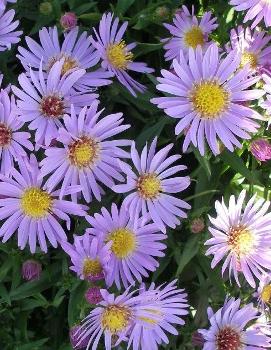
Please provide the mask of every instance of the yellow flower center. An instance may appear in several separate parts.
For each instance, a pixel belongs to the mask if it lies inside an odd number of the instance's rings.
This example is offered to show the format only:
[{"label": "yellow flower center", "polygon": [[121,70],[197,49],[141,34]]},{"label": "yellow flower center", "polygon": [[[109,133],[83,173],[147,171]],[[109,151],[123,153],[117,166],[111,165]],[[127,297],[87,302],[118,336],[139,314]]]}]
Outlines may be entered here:
[{"label": "yellow flower center", "polygon": [[102,321],[101,319],[102,328],[109,331],[111,334],[115,334],[119,332],[124,330],[128,325],[131,318],[131,314],[130,310],[126,307],[122,306],[112,305],[105,308],[102,315]]},{"label": "yellow flower center", "polygon": [[241,60],[240,66],[242,69],[245,65],[249,64],[252,69],[256,69],[258,64],[258,58],[257,54],[245,51],[242,55]]},{"label": "yellow flower center", "polygon": [[252,250],[254,246],[254,238],[251,232],[244,227],[242,226],[231,227],[229,234],[228,243],[232,251],[234,251],[238,257],[239,258],[242,256],[248,255]]},{"label": "yellow flower center", "polygon": [[86,136],[82,136],[80,139],[76,140],[69,145],[68,148],[68,157],[71,164],[74,165],[79,168],[86,167],[87,167],[94,163],[94,162],[98,157],[99,152],[99,148],[98,144],[95,140],[90,138]]},{"label": "yellow flower center", "polygon": [[61,72],[61,76],[62,76],[70,70],[75,68],[79,68],[78,62],[76,60],[69,56],[62,53],[61,54],[55,57],[53,57],[50,59],[46,68],[47,72],[50,71],[50,70],[55,63],[63,58],[64,58],[64,61]]},{"label": "yellow flower center", "polygon": [[206,119],[214,119],[218,117],[221,113],[227,109],[229,101],[229,93],[221,86],[220,86],[218,82],[210,80],[211,81],[204,81],[199,84],[194,86],[191,93],[191,101],[194,107],[195,111],[199,113],[201,118]]},{"label": "yellow flower center", "polygon": [[118,69],[127,69],[128,64],[132,61],[133,57],[133,53],[128,51],[127,51],[125,42],[123,40],[118,43],[112,44],[109,45],[106,51],[107,55],[107,58],[111,65]]},{"label": "yellow flower center", "polygon": [[21,207],[24,213],[24,214],[36,219],[41,218],[47,215],[51,208],[52,204],[52,199],[50,195],[46,192],[38,188],[33,187],[31,188],[26,189],[22,196],[21,201]]},{"label": "yellow flower center", "polygon": [[107,238],[107,242],[112,240],[112,244],[111,249],[117,258],[121,259],[125,258],[131,254],[134,251],[136,247],[136,240],[135,236],[133,232],[126,228],[119,228],[110,233]]},{"label": "yellow flower center", "polygon": [[84,260],[83,267],[83,273],[84,277],[97,276],[101,274],[102,272],[102,267],[100,261],[97,259],[93,259],[87,258]]},{"label": "yellow flower center", "polygon": [[184,42],[187,47],[192,47],[194,50],[198,45],[203,46],[204,42],[204,35],[200,27],[198,26],[194,26],[184,34]]},{"label": "yellow flower center", "polygon": [[146,199],[153,199],[157,197],[162,189],[161,186],[161,182],[159,178],[154,173],[152,174],[145,174],[139,177],[137,184],[137,189],[138,191],[140,196]]},{"label": "yellow flower center", "polygon": [[266,285],[263,289],[261,293],[261,298],[264,303],[271,303],[271,285]]}]

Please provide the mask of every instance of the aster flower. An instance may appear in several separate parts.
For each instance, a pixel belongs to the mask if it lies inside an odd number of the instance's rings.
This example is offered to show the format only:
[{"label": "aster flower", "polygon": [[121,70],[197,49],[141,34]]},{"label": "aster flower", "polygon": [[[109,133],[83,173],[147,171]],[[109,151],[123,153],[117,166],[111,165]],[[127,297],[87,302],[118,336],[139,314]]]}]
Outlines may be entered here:
[{"label": "aster flower", "polygon": [[10,98],[6,90],[1,90],[0,93],[0,158],[1,156],[0,163],[1,165],[0,170],[1,174],[8,175],[10,171],[14,165],[14,161],[21,157],[26,156],[25,147],[29,150],[33,150],[33,145],[29,140],[30,136],[31,136],[29,132],[25,132],[19,131],[24,123],[20,120],[16,114],[16,109],[15,100],[13,96]]},{"label": "aster flower", "polygon": [[123,85],[136,97],[136,91],[144,92],[145,87],[132,78],[128,73],[129,70],[141,73],[150,73],[154,71],[153,69],[148,67],[144,62],[133,62],[133,55],[132,51],[135,47],[137,43],[131,43],[127,45],[123,39],[123,36],[128,25],[128,22],[124,22],[118,29],[119,19],[117,16],[113,22],[113,14],[109,13],[107,14],[103,14],[102,18],[99,24],[99,34],[94,27],[95,38],[92,38],[92,44],[97,50],[102,60],[101,67],[113,73],[122,85]]},{"label": "aster flower", "polygon": [[200,20],[194,15],[194,6],[192,6],[192,12],[191,14],[186,6],[182,6],[182,11],[178,11],[175,16],[173,20],[173,24],[163,24],[169,31],[173,38],[166,38],[161,41],[166,43],[163,48],[166,50],[165,58],[168,62],[168,60],[172,60],[179,57],[180,50],[182,50],[186,56],[188,54],[189,48],[195,49],[199,44],[204,50],[211,44],[208,41],[208,37],[210,33],[218,27],[218,25],[216,22],[216,18],[212,18],[212,12],[205,12]]},{"label": "aster flower", "polygon": [[80,349],[85,349],[88,343],[89,339],[87,338],[86,338],[82,341],[78,340],[80,339],[80,325],[75,325],[70,329],[69,334],[70,342],[72,346],[72,348],[77,350]]},{"label": "aster flower", "polygon": [[61,77],[61,72],[64,64],[64,58],[55,63],[50,70],[47,80],[40,66],[39,73],[30,70],[30,78],[24,73],[17,78],[22,89],[17,88],[16,86],[12,86],[13,93],[20,99],[17,102],[18,112],[22,121],[26,122],[30,122],[29,127],[30,130],[36,130],[35,137],[35,142],[39,145],[49,146],[52,140],[58,137],[58,128],[62,126],[62,119],[65,113],[70,113],[70,107],[72,103],[76,109],[84,106],[89,106],[98,95],[85,93],[79,93],[74,90],[74,84],[85,74],[85,70],[81,69],[71,70],[66,73]]},{"label": "aster flower", "polygon": [[[260,103],[260,106],[265,109],[268,115],[271,115],[271,77],[265,74],[263,74],[262,77],[265,84],[264,83],[264,87],[263,87],[266,93],[266,98],[264,101]],[[270,122],[269,123],[270,125]]]},{"label": "aster flower", "polygon": [[[84,199],[89,203],[92,199],[93,194],[97,200],[101,200],[101,194],[104,193],[99,184],[100,183],[110,188],[114,185],[114,180],[123,181],[124,179],[118,164],[118,160],[122,158],[128,158],[129,154],[120,147],[130,145],[131,141],[124,139],[107,140],[109,138],[114,137],[131,126],[130,125],[122,124],[123,120],[122,113],[111,114],[97,121],[103,110],[97,111],[98,102],[94,101],[89,109],[83,107],[78,116],[72,106],[71,111],[71,116],[65,116],[64,119],[65,128],[61,128],[59,131],[58,141],[62,143],[64,147],[50,147],[45,152],[47,157],[41,161],[43,176],[51,174],[46,183],[47,188],[51,190],[61,183],[60,198],[68,186],[80,184],[81,186]],[[77,194],[73,194],[73,200],[77,201]]]},{"label": "aster flower", "polygon": [[216,201],[215,206],[217,214],[217,218],[209,217],[212,225],[209,227],[209,231],[213,237],[206,241],[205,245],[210,246],[205,255],[214,255],[211,266],[213,269],[224,257],[226,258],[222,267],[222,275],[228,267],[230,277],[233,275],[239,286],[238,272],[242,273],[249,284],[255,289],[255,277],[259,279],[265,270],[271,270],[271,239],[270,235],[271,223],[271,213],[267,213],[270,203],[266,202],[262,199],[255,201],[256,195],[253,196],[243,208],[246,192],[243,190],[237,199],[232,195],[230,198],[228,208],[225,204],[223,199],[222,202]]},{"label": "aster flower", "polygon": [[[57,243],[67,239],[66,234],[59,222],[61,220],[65,221],[68,229],[70,229],[70,221],[69,214],[81,216],[87,215],[80,205],[71,202],[66,200],[58,200],[59,192],[53,192],[45,191],[42,185],[43,178],[40,173],[37,160],[32,153],[30,160],[25,159],[18,162],[20,172],[13,168],[10,173],[11,177],[0,176],[0,194],[5,197],[0,200],[0,218],[3,224],[0,229],[0,234],[3,244],[11,238],[17,230],[18,234],[18,248],[24,249],[28,242],[32,253],[36,251],[37,242],[43,252],[47,252],[47,248],[46,237],[53,247],[57,247]],[[67,189],[67,194],[80,190],[77,187]]]},{"label": "aster flower", "polygon": [[[154,324],[160,320],[163,311],[167,313],[167,318],[172,311],[172,320],[177,323],[181,322],[179,317],[173,315],[182,315],[182,309],[176,310],[176,307],[183,306],[183,304],[179,304],[177,300],[183,300],[181,295],[174,291],[166,296],[167,289],[162,298],[165,298],[161,304],[165,307],[161,309],[160,304],[157,300],[157,291],[146,291],[139,295],[135,295],[135,291],[130,292],[130,287],[123,294],[116,296],[103,289],[100,291],[103,299],[97,306],[83,321],[80,331],[80,336],[79,340],[82,341],[87,338],[89,339],[87,349],[96,350],[102,336],[104,336],[104,349],[109,350],[113,347],[123,341],[127,341],[127,337],[131,332],[136,343],[137,331],[135,327],[138,324],[148,327],[150,324]],[[173,297],[167,304],[166,298],[175,293],[176,293],[176,301]],[[170,331],[172,327],[164,321],[163,327]],[[157,335],[164,338],[164,333],[161,328]],[[133,349],[140,350],[140,344],[135,344]],[[159,330],[159,326],[157,326],[157,331]],[[170,307],[173,307],[171,312]],[[138,331],[141,332],[141,327]],[[147,348],[152,350],[152,348]]]},{"label": "aster flower", "polygon": [[186,134],[182,150],[186,151],[191,141],[199,150],[202,156],[205,152],[204,145],[206,139],[212,151],[215,155],[219,154],[217,136],[230,151],[234,151],[234,146],[241,147],[241,144],[237,138],[247,139],[251,138],[248,132],[255,133],[260,126],[252,119],[264,119],[261,115],[251,108],[244,106],[244,102],[257,99],[264,95],[264,90],[246,90],[258,81],[259,77],[249,77],[249,67],[247,66],[235,73],[241,62],[239,52],[233,51],[222,60],[219,56],[218,46],[213,43],[204,54],[200,46],[195,50],[190,49],[188,63],[181,52],[180,57],[180,63],[175,60],[173,62],[174,74],[166,70],[161,70],[163,78],[158,78],[159,83],[157,89],[175,96],[154,98],[151,101],[173,118],[180,119],[175,129],[176,136],[186,129]]},{"label": "aster flower", "polygon": [[129,284],[134,284],[135,280],[142,282],[142,276],[148,277],[150,271],[155,271],[159,265],[156,259],[164,256],[163,251],[167,246],[160,242],[167,237],[159,232],[155,224],[149,223],[143,218],[136,220],[134,216],[129,214],[123,205],[119,210],[113,202],[111,209],[111,213],[103,207],[100,214],[95,214],[94,217],[86,217],[92,227],[87,231],[91,234],[101,239],[105,242],[112,242],[111,249],[112,253],[109,260],[109,265],[111,268],[107,275],[107,284],[109,287],[115,282],[119,290],[121,287],[121,281],[127,289]]},{"label": "aster flower", "polygon": [[261,276],[259,285],[257,291],[258,292],[255,292],[253,296],[257,298],[259,308],[263,310],[268,309],[270,308],[271,302],[271,274],[263,274],[265,275]]},{"label": "aster flower", "polygon": [[203,350],[227,350],[225,349],[237,350],[241,349],[248,350],[254,350],[266,348],[270,348],[271,342],[271,338],[267,336],[255,329],[248,329],[247,326],[250,322],[255,322],[259,317],[258,310],[254,308],[251,303],[240,308],[241,300],[232,298],[230,299],[226,299],[223,307],[214,313],[212,309],[208,307],[208,316],[211,325],[209,329],[203,329],[199,330],[205,339]]},{"label": "aster flower", "polygon": [[[175,280],[168,284],[164,284],[157,287],[156,288],[153,282],[147,291],[141,290],[140,295],[144,300],[146,296],[151,304],[148,309],[148,310],[152,316],[148,318],[146,317],[135,323],[129,335],[128,348],[133,344],[133,350],[158,350],[163,343],[169,344],[169,340],[165,332],[175,335],[180,334],[172,324],[175,324],[183,326],[185,322],[182,317],[188,314],[187,293],[184,292],[184,289],[178,289],[176,285],[177,280]],[[147,295],[151,293],[149,298]]]},{"label": "aster flower", "polygon": [[247,11],[245,16],[244,21],[245,22],[252,20],[253,20],[251,27],[252,28],[256,27],[260,22],[262,20],[264,20],[265,26],[267,27],[271,26],[271,11],[270,0],[230,0],[229,3],[233,6],[236,11]]},{"label": "aster flower", "polygon": [[249,27],[245,28],[242,26],[238,26],[237,29],[232,29],[230,35],[230,43],[226,47],[228,52],[234,50],[241,54],[241,62],[240,66],[243,67],[247,64],[249,64],[252,73],[256,71],[260,73],[265,69],[265,67],[271,63],[270,57],[271,51],[271,47],[266,45],[270,44],[271,36],[266,34],[264,31],[260,31],[256,30],[252,31]]},{"label": "aster flower", "polygon": [[[49,73],[51,68],[57,61],[62,60],[64,61],[61,70],[61,74],[62,76],[72,69],[82,69],[87,70],[95,66],[99,61],[100,57],[98,53],[92,45],[90,38],[87,34],[87,32],[83,32],[80,36],[78,34],[79,30],[78,26],[72,29],[66,34],[62,44],[59,41],[57,29],[56,27],[50,28],[43,27],[39,32],[40,45],[30,37],[26,36],[25,39],[29,50],[26,49],[20,46],[18,48],[19,53],[17,56],[26,70],[35,69],[39,69],[42,61],[42,70]],[[113,75],[101,70],[96,71],[86,73],[83,80],[78,79],[75,86],[81,91],[81,83],[89,89],[91,87],[96,87],[109,84],[112,82],[107,79]]]},{"label": "aster flower", "polygon": [[113,190],[118,193],[129,193],[125,199],[124,204],[132,215],[138,215],[142,214],[145,218],[149,214],[151,218],[160,230],[165,233],[166,231],[166,225],[174,229],[180,222],[180,218],[186,218],[187,216],[183,209],[190,209],[190,205],[178,198],[172,195],[180,192],[186,189],[190,183],[190,179],[188,176],[182,177],[171,177],[178,172],[186,169],[186,166],[180,165],[171,166],[171,164],[182,158],[178,155],[173,155],[168,157],[168,153],[173,146],[173,144],[168,145],[155,154],[157,140],[155,137],[149,149],[145,146],[140,157],[135,147],[135,143],[132,144],[131,153],[131,157],[136,170],[134,172],[129,165],[122,163],[119,164],[127,178],[127,183],[113,186]]},{"label": "aster flower", "polygon": [[271,145],[267,140],[263,139],[255,139],[251,144],[250,150],[252,154],[257,160],[265,162],[266,161],[271,159]]},{"label": "aster flower", "polygon": [[15,12],[13,9],[5,12],[5,5],[0,3],[0,51],[10,50],[12,44],[17,44],[20,40],[19,36],[20,37],[23,32],[21,31],[15,31],[19,24],[18,20],[14,21]]},{"label": "aster flower", "polygon": [[110,256],[110,243],[104,244],[100,239],[91,236],[87,233],[83,234],[85,235],[79,236],[74,235],[74,243],[73,245],[66,241],[61,244],[63,249],[70,257],[73,265],[69,268],[77,274],[80,279],[85,279],[90,281],[94,281],[104,279],[106,274],[107,266]]}]

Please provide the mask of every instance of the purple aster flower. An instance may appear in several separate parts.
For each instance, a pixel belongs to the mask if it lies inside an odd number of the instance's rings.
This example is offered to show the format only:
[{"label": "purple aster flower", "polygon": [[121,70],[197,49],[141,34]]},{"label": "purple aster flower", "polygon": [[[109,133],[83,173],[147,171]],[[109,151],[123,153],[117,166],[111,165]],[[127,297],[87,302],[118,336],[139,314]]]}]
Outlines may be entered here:
[{"label": "purple aster flower", "polygon": [[245,14],[244,22],[246,22],[250,20],[253,20],[251,27],[252,28],[256,27],[263,18],[266,27],[267,27],[271,26],[271,7],[270,0],[230,0],[229,4],[235,7],[233,8],[237,11],[247,11],[246,16]]},{"label": "purple aster flower", "polygon": [[1,156],[0,163],[1,164],[0,171],[1,174],[8,175],[14,165],[14,161],[21,157],[26,156],[25,147],[29,150],[33,150],[33,145],[29,140],[30,136],[31,136],[29,132],[25,132],[19,131],[22,127],[24,123],[19,119],[16,113],[16,107],[15,100],[13,96],[10,98],[6,90],[1,90],[0,93],[0,158]]},{"label": "purple aster flower", "polygon": [[100,288],[95,286],[96,287],[92,287],[88,288],[85,294],[85,298],[88,303],[91,304],[97,304],[102,301],[101,289]]},{"label": "purple aster flower", "polygon": [[15,15],[15,11],[13,9],[5,12],[5,5],[0,3],[0,51],[10,50],[12,44],[17,44],[20,40],[19,36],[20,37],[23,32],[21,31],[15,31],[19,24],[19,20],[13,21]]},{"label": "purple aster flower", "polygon": [[187,216],[183,209],[190,209],[190,205],[178,198],[172,195],[180,192],[186,189],[190,183],[190,179],[188,176],[182,177],[172,176],[178,172],[186,169],[186,166],[180,165],[170,166],[175,162],[182,157],[178,155],[173,155],[168,157],[168,153],[173,146],[173,144],[168,145],[155,154],[157,140],[155,137],[149,149],[145,146],[140,157],[133,142],[131,150],[131,158],[136,169],[135,173],[130,166],[121,162],[120,166],[127,177],[127,183],[114,186],[113,190],[118,193],[131,193],[124,199],[124,204],[132,216],[141,214],[145,218],[149,213],[151,218],[160,230],[165,233],[166,231],[166,225],[174,229],[180,222],[180,218],[186,218]]},{"label": "purple aster flower", "polygon": [[[19,53],[17,56],[20,60],[26,71],[33,69],[39,69],[42,61],[42,68],[45,72],[49,73],[53,65],[60,60],[64,60],[61,70],[61,75],[63,75],[72,69],[83,69],[87,70],[93,67],[99,62],[100,56],[92,45],[90,38],[85,31],[78,37],[79,28],[77,27],[73,29],[66,34],[62,44],[59,41],[57,29],[56,27],[50,28],[43,27],[39,32],[40,44],[35,41],[31,38],[27,36],[25,38],[29,50],[26,49],[20,46],[18,49]],[[88,72],[76,82],[75,86],[80,90],[92,87],[98,88],[96,87],[110,84],[112,81],[107,79],[113,75],[102,70],[98,70],[93,72]]]},{"label": "purple aster flower", "polygon": [[23,264],[21,274],[22,274],[22,278],[27,281],[39,280],[42,270],[42,265],[38,262],[34,260],[26,260]]},{"label": "purple aster flower", "polygon": [[261,275],[265,270],[263,269],[271,270],[271,239],[270,235],[271,223],[271,213],[267,213],[270,203],[266,202],[262,199],[255,201],[256,195],[251,198],[243,209],[246,192],[243,190],[237,199],[232,195],[230,198],[228,208],[225,204],[222,198],[222,202],[216,201],[215,206],[217,214],[216,218],[209,217],[212,227],[209,227],[209,231],[213,237],[206,241],[205,245],[211,246],[207,251],[206,255],[214,255],[211,266],[213,269],[225,256],[226,258],[222,267],[222,275],[228,267],[230,277],[233,275],[239,286],[238,272],[242,273],[249,284],[254,288],[256,287],[254,277],[260,279]]},{"label": "purple aster flower", "polygon": [[[270,115],[271,113],[271,77],[265,74],[263,74],[262,77],[265,84],[264,85],[264,89],[266,93],[266,99],[262,102],[260,104],[261,107],[265,109],[266,109],[267,114]],[[269,123],[270,125],[270,122]]]},{"label": "purple aster flower", "polygon": [[265,162],[266,161],[271,159],[271,145],[267,140],[263,139],[256,139],[258,140],[254,140],[251,144],[250,150],[252,154],[257,160]]},{"label": "purple aster flower", "polygon": [[[45,191],[42,185],[43,179],[40,173],[37,160],[32,153],[29,160],[25,159],[18,162],[20,172],[13,168],[10,173],[11,178],[0,175],[0,194],[6,197],[0,200],[0,218],[3,224],[0,229],[0,235],[4,244],[17,230],[18,234],[18,248],[23,249],[29,243],[31,253],[35,253],[37,242],[43,252],[47,252],[47,248],[46,237],[53,247],[57,247],[57,243],[67,239],[66,234],[59,222],[61,220],[66,222],[67,229],[70,229],[70,219],[68,214],[82,216],[87,215],[80,205],[71,202],[66,200],[58,200],[59,192],[53,192]],[[77,186],[67,190],[66,194],[80,190]]]},{"label": "purple aster flower", "polygon": [[71,104],[76,108],[85,106],[89,106],[98,95],[85,93],[79,93],[74,90],[74,84],[85,74],[85,70],[81,69],[70,70],[61,77],[61,72],[64,64],[64,58],[55,63],[50,70],[46,80],[45,75],[40,67],[39,73],[30,70],[30,78],[24,73],[17,78],[22,89],[17,88],[16,86],[12,86],[13,93],[20,99],[17,102],[18,112],[22,121],[26,122],[30,122],[29,127],[30,130],[36,130],[35,137],[35,141],[39,147],[41,145],[49,146],[52,140],[58,137],[58,128],[63,126],[62,121],[64,114],[69,113]]},{"label": "purple aster flower", "polygon": [[73,271],[82,279],[93,281],[104,279],[106,275],[107,271],[107,265],[110,258],[110,243],[104,244],[100,239],[91,236],[87,233],[83,234],[85,235],[79,236],[74,235],[74,243],[73,245],[66,241],[61,243],[63,249],[70,257],[73,265],[69,268]]},{"label": "purple aster flower", "polygon": [[212,12],[204,12],[202,18],[199,20],[194,14],[194,6],[192,6],[192,12],[191,14],[186,6],[182,6],[182,11],[178,11],[175,16],[173,20],[173,24],[163,24],[169,31],[173,38],[166,38],[161,41],[166,43],[163,48],[166,50],[165,59],[168,60],[179,59],[180,50],[182,50],[186,56],[188,54],[189,48],[195,49],[199,44],[204,50],[211,44],[208,41],[208,37],[210,33],[218,27],[218,25],[216,22],[216,18],[212,18]]},{"label": "purple aster flower", "polygon": [[271,36],[266,34],[264,31],[258,31],[256,28],[253,33],[249,27],[245,28],[242,26],[238,26],[237,29],[232,29],[230,35],[230,42],[226,47],[228,52],[234,50],[241,54],[241,62],[240,66],[243,67],[247,64],[249,64],[252,73],[256,71],[260,73],[271,63],[270,57],[271,51],[271,47],[266,45],[270,44]]},{"label": "purple aster flower", "polygon": [[214,313],[210,306],[207,311],[210,322],[210,329],[200,329],[199,331],[205,339],[203,350],[242,350],[240,349],[249,350],[256,350],[266,348],[270,348],[271,342],[271,338],[255,329],[248,329],[247,326],[249,323],[254,322],[259,318],[258,310],[254,308],[251,303],[240,308],[241,300],[232,298],[230,299],[226,299],[223,307]]},{"label": "purple aster flower", "polygon": [[92,39],[92,44],[97,50],[102,60],[101,64],[103,68],[111,72],[116,76],[120,83],[126,87],[135,97],[137,93],[134,91],[144,92],[145,87],[132,78],[128,73],[129,70],[142,73],[150,73],[154,71],[153,69],[148,67],[144,62],[133,62],[133,55],[132,51],[135,47],[137,43],[131,43],[127,45],[123,39],[123,36],[128,25],[128,22],[124,22],[118,29],[119,19],[117,16],[113,22],[113,14],[109,13],[107,14],[103,14],[102,18],[99,24],[99,33],[93,28],[96,37]]},{"label": "purple aster flower", "polygon": [[151,101],[173,118],[180,119],[175,130],[176,136],[187,129],[182,150],[186,151],[191,141],[199,150],[202,156],[205,152],[205,139],[215,155],[219,154],[219,148],[217,140],[217,136],[230,151],[234,150],[233,146],[242,147],[236,136],[245,139],[251,138],[248,132],[255,133],[260,126],[252,119],[264,119],[261,115],[254,110],[239,103],[257,99],[264,95],[264,90],[246,90],[258,81],[259,77],[249,77],[249,65],[236,72],[241,62],[241,56],[234,50],[223,59],[219,58],[219,48],[213,43],[204,54],[202,48],[198,46],[196,50],[190,49],[189,54],[189,63],[180,53],[180,64],[175,59],[173,62],[174,74],[166,70],[161,71],[163,78],[158,78],[159,83],[157,89],[175,96],[154,98]]},{"label": "purple aster flower", "polygon": [[256,293],[255,292],[253,296],[257,298],[259,308],[263,311],[270,308],[271,304],[271,274],[269,273],[270,274],[265,274],[261,276],[259,286]]},{"label": "purple aster flower", "polygon": [[[61,128],[59,131],[58,141],[62,143],[64,147],[54,147],[48,148],[45,152],[47,157],[41,161],[43,176],[51,174],[46,183],[47,188],[51,190],[61,183],[60,198],[65,191],[67,186],[80,184],[82,188],[83,197],[89,203],[92,199],[93,194],[100,202],[101,196],[104,192],[98,183],[101,183],[107,187],[111,188],[114,184],[114,180],[124,181],[118,162],[119,159],[130,157],[129,153],[124,151],[121,147],[132,144],[130,140],[122,139],[108,140],[130,127],[130,125],[122,124],[123,120],[122,113],[111,114],[97,121],[103,110],[97,111],[98,102],[94,101],[89,109],[83,107],[78,116],[72,106],[71,111],[71,116],[64,116],[65,129]],[[77,200],[77,194],[73,194],[73,201]]]},{"label": "purple aster flower", "polygon": [[[116,296],[103,289],[100,291],[103,299],[89,314],[83,321],[82,327],[80,329],[80,341],[84,341],[85,339],[89,339],[87,349],[96,350],[102,336],[104,337],[104,350],[111,350],[112,346],[116,346],[122,341],[128,341],[127,337],[132,330],[134,339],[136,336],[136,330],[133,330],[136,324],[138,323],[147,327],[160,319],[164,310],[168,316],[171,312],[167,307],[166,299],[162,303],[164,307],[161,311],[159,302],[150,300],[155,296],[156,291],[148,291],[135,296],[135,291],[130,292],[130,287],[123,294]],[[173,305],[172,316],[173,322],[179,322],[179,318],[173,315],[181,315],[181,309],[176,310],[175,307],[179,306],[173,299],[169,306]],[[171,326],[165,322],[163,325],[170,332]],[[162,338],[164,334],[162,330],[159,333]],[[139,344],[133,349],[139,350]],[[177,299],[181,296],[177,294]],[[168,296],[171,296],[169,291]]]},{"label": "purple aster flower", "polygon": [[177,280],[175,280],[168,284],[164,284],[157,287],[156,288],[153,282],[147,291],[141,289],[140,296],[144,300],[146,297],[150,304],[148,311],[151,316],[147,317],[139,318],[139,321],[135,323],[129,335],[128,349],[133,344],[133,350],[147,349],[150,350],[157,350],[159,346],[163,343],[169,344],[169,340],[165,332],[175,335],[180,334],[172,324],[183,326],[185,322],[182,317],[188,314],[187,293],[184,292],[184,289],[178,289],[176,285]]},{"label": "purple aster flower", "polygon": [[110,287],[114,282],[119,290],[121,287],[121,281],[126,288],[130,285],[134,284],[135,280],[142,282],[142,276],[148,277],[150,271],[155,271],[159,265],[156,258],[164,256],[163,250],[167,247],[161,241],[167,238],[165,235],[159,232],[156,225],[151,223],[147,223],[144,218],[136,219],[128,213],[126,209],[123,205],[119,210],[113,202],[111,209],[111,213],[103,207],[100,214],[95,214],[94,217],[86,217],[92,227],[87,231],[91,234],[101,239],[105,242],[112,242],[111,250],[112,252],[109,262],[111,269],[108,273],[107,278],[107,285]]}]

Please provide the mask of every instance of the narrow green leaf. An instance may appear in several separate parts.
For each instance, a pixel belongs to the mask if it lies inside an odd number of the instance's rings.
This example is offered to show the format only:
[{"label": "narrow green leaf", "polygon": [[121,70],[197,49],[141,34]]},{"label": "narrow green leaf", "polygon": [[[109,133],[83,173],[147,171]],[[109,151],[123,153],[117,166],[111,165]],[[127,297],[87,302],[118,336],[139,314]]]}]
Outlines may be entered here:
[{"label": "narrow green leaf", "polygon": [[118,0],[116,8],[116,13],[119,15],[124,15],[126,12],[135,1],[136,0]]},{"label": "narrow green leaf", "polygon": [[179,276],[185,267],[192,259],[197,253],[199,249],[199,241],[198,236],[192,236],[185,245],[184,248],[183,253],[182,251],[180,262],[179,260],[178,268],[176,274],[176,276]]}]

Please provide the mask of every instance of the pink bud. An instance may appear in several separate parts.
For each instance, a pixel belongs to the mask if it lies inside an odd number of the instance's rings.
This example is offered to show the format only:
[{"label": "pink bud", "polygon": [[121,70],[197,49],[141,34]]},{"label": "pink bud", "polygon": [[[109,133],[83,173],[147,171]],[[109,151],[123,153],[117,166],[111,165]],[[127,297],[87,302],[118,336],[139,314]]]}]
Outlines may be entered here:
[{"label": "pink bud", "polygon": [[205,227],[205,224],[203,219],[201,218],[196,218],[192,220],[190,227],[192,233],[199,233],[203,231]]},{"label": "pink bud", "polygon": [[192,345],[195,346],[203,347],[204,343],[204,339],[202,335],[198,332],[197,331],[193,333],[192,338]]},{"label": "pink bud", "polygon": [[23,263],[21,272],[22,274],[22,278],[27,281],[30,281],[39,280],[42,270],[42,265],[38,262],[34,260],[27,260]]},{"label": "pink bud", "polygon": [[100,288],[98,287],[91,287],[86,291],[85,295],[85,299],[86,299],[88,303],[93,304],[97,304],[103,299],[101,294],[100,292]]},{"label": "pink bud", "polygon": [[258,160],[263,162],[268,160],[271,159],[271,145],[267,140],[263,139],[256,139],[258,140],[254,140],[251,144],[250,150],[253,156]]},{"label": "pink bud", "polygon": [[77,23],[77,16],[72,12],[67,12],[61,17],[60,22],[60,23],[64,30],[70,30],[76,27]]}]

